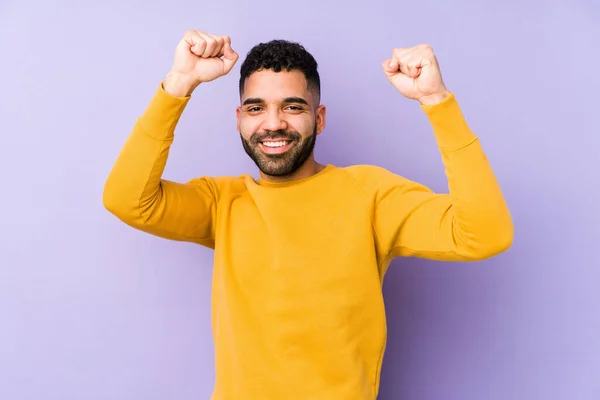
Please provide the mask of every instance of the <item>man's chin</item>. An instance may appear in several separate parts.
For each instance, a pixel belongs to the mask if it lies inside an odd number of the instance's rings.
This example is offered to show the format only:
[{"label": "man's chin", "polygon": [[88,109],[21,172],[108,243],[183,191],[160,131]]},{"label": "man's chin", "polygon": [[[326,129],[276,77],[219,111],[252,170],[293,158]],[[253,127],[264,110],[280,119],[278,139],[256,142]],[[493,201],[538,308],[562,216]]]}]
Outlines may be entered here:
[{"label": "man's chin", "polygon": [[306,143],[294,139],[288,148],[277,151],[270,151],[267,149],[263,149],[264,145],[253,143],[251,144],[241,136],[244,149],[247,154],[254,162],[263,175],[281,178],[290,176],[299,170],[306,163],[313,151],[316,135],[308,139]]},{"label": "man's chin", "polygon": [[294,169],[294,163],[285,162],[284,160],[280,160],[276,161],[272,159],[263,159],[259,162],[255,162],[255,163],[262,173],[268,176],[279,177],[284,177],[293,174],[298,168]]}]

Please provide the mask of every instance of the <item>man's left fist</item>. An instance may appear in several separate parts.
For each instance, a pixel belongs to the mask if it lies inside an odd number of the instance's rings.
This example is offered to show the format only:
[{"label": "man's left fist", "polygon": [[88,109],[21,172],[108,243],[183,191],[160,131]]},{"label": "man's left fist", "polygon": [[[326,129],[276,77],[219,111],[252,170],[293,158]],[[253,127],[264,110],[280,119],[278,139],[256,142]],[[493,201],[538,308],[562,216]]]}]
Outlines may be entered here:
[{"label": "man's left fist", "polygon": [[444,100],[450,94],[443,82],[438,63],[431,47],[425,43],[411,48],[397,48],[393,50],[391,59],[385,60],[382,65],[385,73],[388,79],[396,88],[401,94],[408,98],[418,100],[421,104],[428,105],[436,104]]}]

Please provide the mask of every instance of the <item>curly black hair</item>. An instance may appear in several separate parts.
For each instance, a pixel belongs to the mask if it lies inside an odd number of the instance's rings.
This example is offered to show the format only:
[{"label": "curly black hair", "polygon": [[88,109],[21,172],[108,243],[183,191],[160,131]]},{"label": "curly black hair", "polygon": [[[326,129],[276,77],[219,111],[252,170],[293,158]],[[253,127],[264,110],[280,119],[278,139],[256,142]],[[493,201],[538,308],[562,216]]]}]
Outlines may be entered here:
[{"label": "curly black hair", "polygon": [[318,71],[318,65],[315,59],[301,44],[285,40],[277,39],[265,43],[261,43],[253,47],[248,53],[246,58],[241,66],[241,74],[239,82],[239,92],[241,97],[245,81],[252,73],[265,69],[273,70],[275,72],[279,72],[283,69],[287,71],[298,70],[303,73],[307,81],[308,89],[320,96],[320,79]]}]

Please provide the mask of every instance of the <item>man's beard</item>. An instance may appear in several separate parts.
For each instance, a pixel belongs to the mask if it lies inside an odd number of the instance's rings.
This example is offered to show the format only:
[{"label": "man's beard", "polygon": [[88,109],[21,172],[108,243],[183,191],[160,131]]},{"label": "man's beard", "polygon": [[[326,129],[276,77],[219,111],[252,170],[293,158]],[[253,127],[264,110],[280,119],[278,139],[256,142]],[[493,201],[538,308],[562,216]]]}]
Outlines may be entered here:
[{"label": "man's beard", "polygon": [[[303,139],[299,133],[294,131],[267,131],[263,133],[254,133],[248,141],[240,134],[244,149],[263,174],[270,176],[275,176],[279,177],[291,174],[298,170],[306,161],[312,153],[316,142],[316,123],[312,135]],[[266,154],[260,147],[260,142],[264,140],[278,138],[292,141],[292,148],[281,154]]]}]

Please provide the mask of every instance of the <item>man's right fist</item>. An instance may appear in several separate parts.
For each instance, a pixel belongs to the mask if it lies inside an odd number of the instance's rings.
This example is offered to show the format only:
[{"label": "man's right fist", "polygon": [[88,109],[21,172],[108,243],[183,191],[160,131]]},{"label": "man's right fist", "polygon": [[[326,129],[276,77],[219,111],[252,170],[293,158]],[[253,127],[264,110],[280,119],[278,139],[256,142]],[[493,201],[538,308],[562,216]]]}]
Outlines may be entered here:
[{"label": "man's right fist", "polygon": [[229,73],[239,58],[238,54],[231,48],[231,41],[229,36],[220,36],[212,35],[196,30],[191,30],[186,33],[177,46],[172,67],[163,86],[167,92],[177,96],[189,95],[200,83],[209,82]]}]

